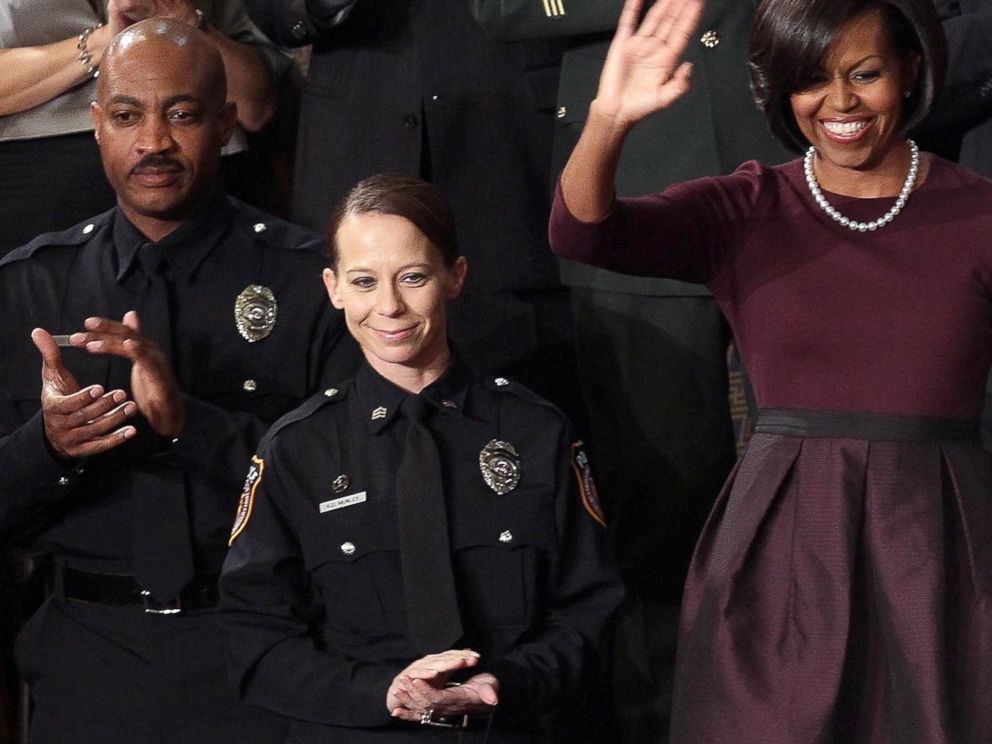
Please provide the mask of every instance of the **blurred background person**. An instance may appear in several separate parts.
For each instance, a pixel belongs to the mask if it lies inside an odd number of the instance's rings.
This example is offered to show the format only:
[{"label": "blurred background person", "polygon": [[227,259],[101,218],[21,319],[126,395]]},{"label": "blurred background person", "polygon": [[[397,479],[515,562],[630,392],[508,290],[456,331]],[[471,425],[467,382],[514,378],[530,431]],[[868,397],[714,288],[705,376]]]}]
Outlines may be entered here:
[{"label": "blurred background person", "polygon": [[750,55],[753,86],[773,132],[805,157],[772,167],[749,161],[731,175],[678,183],[658,195],[616,199],[612,176],[628,131],[690,90],[694,69],[682,57],[703,9],[699,1],[661,0],[640,20],[641,2],[627,2],[584,130],[562,175],[551,224],[552,246],[566,256],[622,271],[705,282],[734,328],[760,406],[756,432],[718,500],[697,544],[683,599],[670,739],[679,743],[806,744],[825,741],[947,744],[992,740],[990,655],[992,635],[992,459],[978,444],[978,420],[992,354],[992,182],[918,148],[909,135],[930,111],[944,77],[946,42],[929,0],[765,0],[756,8]]},{"label": "blurred background person", "polygon": [[992,177],[992,2],[988,0],[936,0],[935,5],[948,41],[948,71],[943,93],[925,127],[923,142],[937,152],[987,177]]},{"label": "blurred background person", "polygon": [[[155,15],[174,19],[202,28],[222,55],[230,85],[231,99],[237,103],[240,126],[249,131],[259,131],[272,117],[276,104],[275,74],[285,74],[290,65],[288,58],[268,43],[246,15],[240,0],[85,0],[0,0],[0,112],[0,256],[44,232],[64,229],[113,206],[115,196],[102,171],[89,113],[104,49],[115,34],[132,23]],[[245,164],[232,155],[245,150],[245,133],[239,130],[226,151],[233,156],[226,159],[227,178],[235,193]]]},{"label": "blurred background person", "polygon": [[[992,178],[992,50],[992,0],[936,0],[935,5],[947,37],[949,55],[948,72],[943,93],[921,134],[921,144],[943,156],[956,161],[988,178]],[[986,449],[992,452],[992,376],[990,376],[983,418],[982,434]]]},{"label": "blurred background person", "polygon": [[[380,175],[358,183],[333,213],[328,227],[329,267],[323,271],[327,293],[365,354],[358,376],[313,398],[270,430],[252,460],[222,577],[221,623],[229,633],[228,658],[243,699],[293,719],[286,742],[384,743],[413,741],[556,742],[556,716],[585,687],[602,685],[604,637],[623,590],[605,555],[604,530],[587,458],[560,411],[515,382],[475,374],[448,343],[446,309],[462,290],[469,264],[459,252],[453,216],[436,188],[406,175]],[[565,741],[590,741],[579,731]]]},{"label": "blurred background person", "polygon": [[[614,680],[624,741],[634,744],[664,741],[669,713],[680,597],[695,540],[736,457],[734,424],[728,399],[728,324],[706,287],[670,279],[626,275],[565,259],[561,264],[562,281],[570,287],[575,321],[580,380],[591,418],[591,440],[608,523],[609,541],[619,561],[628,592],[617,627]],[[684,56],[694,65],[693,89],[664,112],[648,117],[629,133],[617,167],[616,188],[618,197],[661,191],[672,183],[730,172],[750,158],[774,165],[792,156],[771,134],[752,97],[747,71],[747,49],[754,4],[749,0],[710,0]],[[471,5],[482,26],[501,39],[568,37],[558,94],[552,171],[556,181],[582,130],[622,6],[622,0],[563,0],[547,3],[530,0],[473,0]],[[742,427],[749,427],[741,383],[734,390]]]}]

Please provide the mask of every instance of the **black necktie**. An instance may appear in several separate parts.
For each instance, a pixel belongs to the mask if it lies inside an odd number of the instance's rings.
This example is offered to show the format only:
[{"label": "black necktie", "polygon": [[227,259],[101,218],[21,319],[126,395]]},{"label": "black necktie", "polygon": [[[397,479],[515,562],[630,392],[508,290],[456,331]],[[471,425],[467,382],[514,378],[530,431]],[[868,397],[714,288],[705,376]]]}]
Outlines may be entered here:
[{"label": "black necktie", "polygon": [[441,475],[441,465],[434,439],[424,422],[431,405],[412,394],[404,400],[401,408],[409,422],[404,453],[397,475],[397,492],[402,571],[408,626],[408,637],[415,652],[422,654],[435,653],[452,648],[463,634],[452,568],[446,505]]},{"label": "black necktie", "polygon": [[[134,566],[136,581],[159,602],[171,601],[193,577],[194,571],[185,485],[183,473],[168,462],[157,463],[151,453],[147,461],[138,465],[133,475],[134,543]],[[166,356],[171,359],[170,289],[167,264],[158,246],[147,243],[140,246],[138,257],[146,276],[146,284],[139,296],[137,309],[143,334],[156,342]]]}]

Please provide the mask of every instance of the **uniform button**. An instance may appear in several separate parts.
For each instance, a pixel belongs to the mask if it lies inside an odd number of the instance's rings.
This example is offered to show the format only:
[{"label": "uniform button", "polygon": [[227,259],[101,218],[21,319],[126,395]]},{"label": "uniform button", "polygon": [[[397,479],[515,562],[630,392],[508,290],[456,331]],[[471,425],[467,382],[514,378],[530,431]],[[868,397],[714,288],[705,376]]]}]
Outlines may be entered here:
[{"label": "uniform button", "polygon": [[257,384],[256,380],[252,379],[246,379],[243,383],[243,389],[247,392],[255,392],[257,389]]},{"label": "uniform button", "polygon": [[257,223],[252,227],[256,233],[260,233],[266,230],[267,226],[263,223]]},{"label": "uniform button", "polygon": [[82,230],[83,234],[89,234],[95,229],[95,225],[91,223],[85,226]]},{"label": "uniform button", "polygon": [[720,42],[720,36],[715,30],[708,30],[700,37],[700,41],[706,48],[715,48]]},{"label": "uniform button", "polygon": [[513,539],[512,533],[508,530],[507,530],[500,533],[499,537],[499,541],[505,544],[510,543]]},{"label": "uniform button", "polygon": [[58,484],[63,487],[68,486],[70,482],[70,478],[66,476],[61,476],[58,480]]},{"label": "uniform button", "polygon": [[75,473],[78,475],[83,475],[85,471],[85,469],[83,466],[79,466],[75,469]]},{"label": "uniform button", "polygon": [[406,114],[403,118],[403,125],[408,129],[413,129],[417,127],[419,123],[418,118],[412,114]]},{"label": "uniform button", "polygon": [[495,384],[498,386],[505,386],[509,384],[509,382],[506,378],[500,377],[494,380]]},{"label": "uniform button", "polygon": [[559,120],[565,117],[567,113],[567,107],[562,106],[557,109],[556,116]]},{"label": "uniform button", "polygon": [[344,542],[340,548],[342,553],[346,555],[351,555],[355,553],[356,549],[355,545],[350,542]]},{"label": "uniform button", "polygon": [[327,397],[331,397],[335,396],[338,392],[339,391],[335,388],[329,388],[324,391],[324,395]]},{"label": "uniform button", "polygon": [[298,39],[302,39],[306,34],[306,27],[303,21],[299,21],[292,26],[291,32],[294,37]]},{"label": "uniform button", "polygon": [[439,97],[438,95],[432,95],[432,101],[436,101],[440,98]]}]

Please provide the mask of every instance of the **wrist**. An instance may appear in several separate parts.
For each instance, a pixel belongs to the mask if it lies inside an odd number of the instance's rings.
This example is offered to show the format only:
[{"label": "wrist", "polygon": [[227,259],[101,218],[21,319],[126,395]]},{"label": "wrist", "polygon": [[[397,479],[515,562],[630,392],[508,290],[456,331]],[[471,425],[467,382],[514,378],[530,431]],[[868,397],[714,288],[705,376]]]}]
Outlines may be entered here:
[{"label": "wrist", "polygon": [[76,59],[85,71],[86,79],[96,78],[99,74],[99,63],[102,56],[102,48],[98,51],[95,44],[94,34],[104,28],[103,22],[85,29],[77,38],[76,48],[77,52]]},{"label": "wrist", "polygon": [[603,135],[623,140],[635,123],[619,111],[604,104],[597,98],[592,100],[589,107],[588,124],[594,127]]}]

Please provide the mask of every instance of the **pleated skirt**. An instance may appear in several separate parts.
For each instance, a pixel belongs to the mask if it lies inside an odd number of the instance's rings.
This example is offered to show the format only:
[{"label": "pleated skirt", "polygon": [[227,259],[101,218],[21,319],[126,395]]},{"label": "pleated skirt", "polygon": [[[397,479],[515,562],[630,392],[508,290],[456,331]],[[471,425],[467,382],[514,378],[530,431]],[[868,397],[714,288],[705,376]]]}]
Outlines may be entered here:
[{"label": "pleated skirt", "polygon": [[992,741],[992,458],[979,447],[976,421],[862,414],[782,410],[761,412],[754,436],[718,499],[698,543],[687,579],[682,609],[671,732],[671,744],[979,744]]}]

